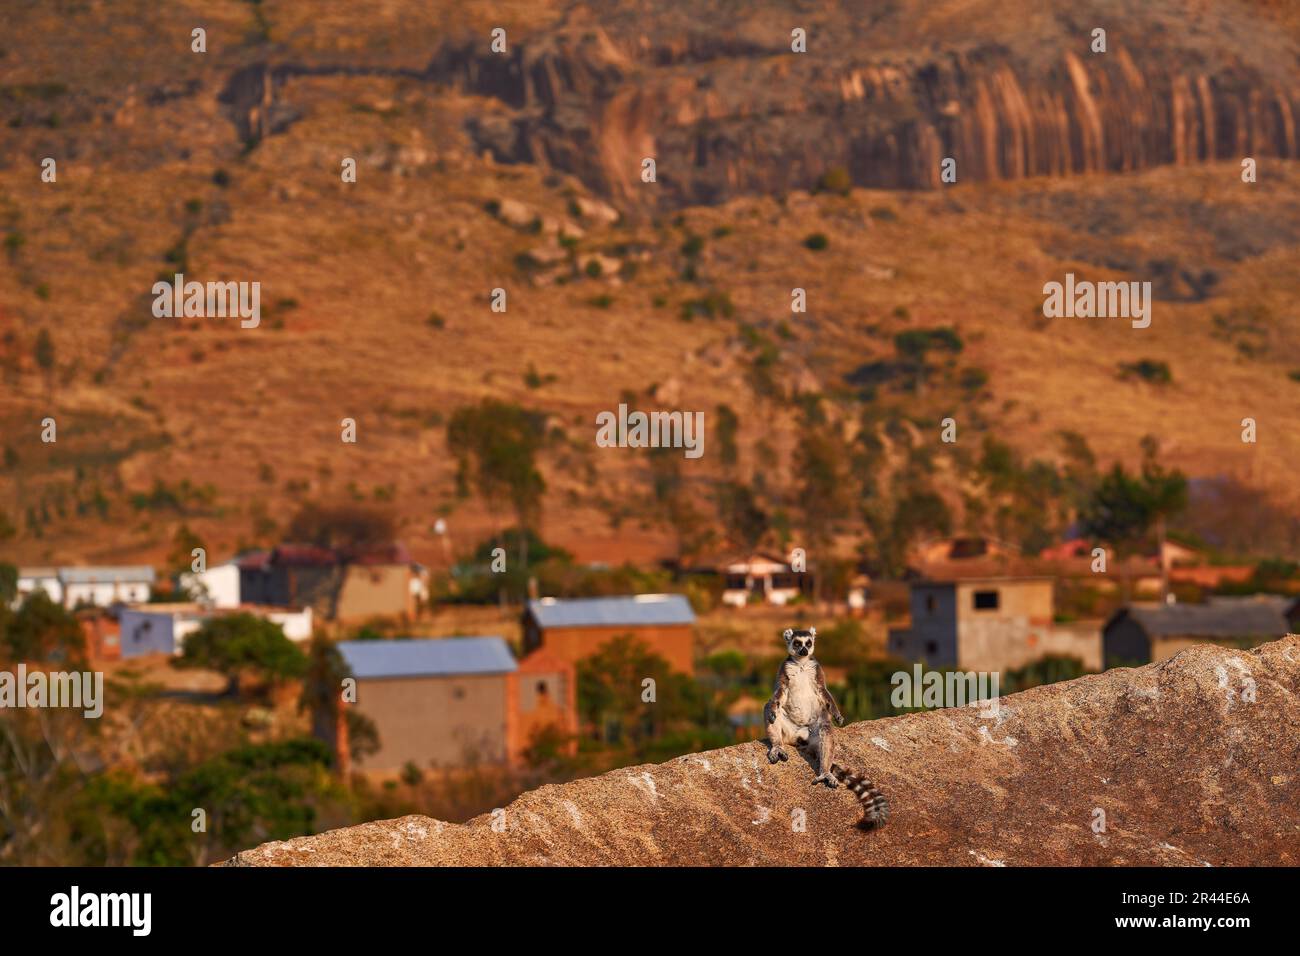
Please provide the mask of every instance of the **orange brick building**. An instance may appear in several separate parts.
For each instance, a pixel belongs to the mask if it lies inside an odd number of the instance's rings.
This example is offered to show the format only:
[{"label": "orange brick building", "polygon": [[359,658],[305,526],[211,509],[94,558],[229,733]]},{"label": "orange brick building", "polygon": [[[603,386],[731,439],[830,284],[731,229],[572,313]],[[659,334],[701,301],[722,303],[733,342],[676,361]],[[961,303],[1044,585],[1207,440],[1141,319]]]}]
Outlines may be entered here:
[{"label": "orange brick building", "polygon": [[633,596],[572,599],[545,598],[529,602],[523,617],[523,646],[527,653],[542,647],[552,658],[573,664],[594,653],[605,643],[618,636],[631,635],[665,658],[674,669],[689,675],[694,674],[694,614],[687,599],[679,594],[646,594]]},{"label": "orange brick building", "polygon": [[[501,637],[459,637],[438,639],[420,638],[339,642],[338,646],[357,683],[355,708],[374,722],[379,736],[380,750],[357,762],[360,769],[390,774],[406,766],[454,768],[474,763],[519,765],[537,733],[551,726],[560,733],[564,752],[575,752],[577,731],[576,686],[572,665],[539,652],[517,662]],[[343,769],[348,766],[345,723],[329,730]]]}]

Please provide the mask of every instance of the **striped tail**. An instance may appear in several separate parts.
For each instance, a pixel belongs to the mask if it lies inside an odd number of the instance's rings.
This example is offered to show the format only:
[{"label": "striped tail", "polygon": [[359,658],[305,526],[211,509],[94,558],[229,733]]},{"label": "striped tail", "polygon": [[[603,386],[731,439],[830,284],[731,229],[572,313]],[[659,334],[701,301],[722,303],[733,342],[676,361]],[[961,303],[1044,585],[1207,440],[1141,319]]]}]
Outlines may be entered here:
[{"label": "striped tail", "polygon": [[837,780],[847,785],[857,798],[863,810],[862,824],[867,829],[876,829],[884,826],[888,821],[890,811],[887,799],[874,785],[864,777],[837,764],[832,764],[830,770]]}]

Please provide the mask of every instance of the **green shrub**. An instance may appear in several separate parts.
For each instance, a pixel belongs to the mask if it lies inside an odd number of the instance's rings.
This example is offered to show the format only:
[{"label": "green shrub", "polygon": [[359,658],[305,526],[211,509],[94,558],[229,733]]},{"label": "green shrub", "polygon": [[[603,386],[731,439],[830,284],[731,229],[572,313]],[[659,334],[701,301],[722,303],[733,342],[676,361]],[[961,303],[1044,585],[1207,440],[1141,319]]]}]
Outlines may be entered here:
[{"label": "green shrub", "polygon": [[1137,378],[1149,383],[1157,385],[1168,385],[1172,380],[1172,375],[1168,365],[1165,361],[1150,359],[1144,359],[1131,363],[1121,363],[1119,367],[1119,375],[1121,379]]}]

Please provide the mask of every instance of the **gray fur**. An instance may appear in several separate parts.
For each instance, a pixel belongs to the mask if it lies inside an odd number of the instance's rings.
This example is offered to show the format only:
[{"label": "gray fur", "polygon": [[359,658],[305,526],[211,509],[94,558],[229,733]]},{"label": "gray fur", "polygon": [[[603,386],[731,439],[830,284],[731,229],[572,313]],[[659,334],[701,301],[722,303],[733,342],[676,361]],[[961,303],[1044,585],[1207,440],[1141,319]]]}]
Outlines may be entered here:
[{"label": "gray fur", "polygon": [[826,684],[823,670],[813,655],[816,636],[815,627],[804,630],[786,629],[783,635],[789,653],[779,669],[772,697],[764,706],[764,717],[769,743],[768,757],[771,763],[789,759],[783,744],[794,744],[810,757],[817,771],[813,783],[824,783],[831,789],[845,782],[863,809],[862,825],[869,830],[882,826],[889,820],[889,805],[882,793],[865,777],[839,765],[834,760],[835,745],[834,726],[844,724],[844,718]]},{"label": "gray fur", "polygon": [[843,717],[827,688],[823,671],[813,655],[816,636],[815,627],[805,630],[786,629],[783,636],[789,653],[778,673],[773,695],[763,709],[769,744],[768,758],[771,763],[789,758],[782,745],[795,744],[811,758],[817,771],[814,781],[835,788],[839,782],[831,771],[834,752],[833,724],[843,722]]}]

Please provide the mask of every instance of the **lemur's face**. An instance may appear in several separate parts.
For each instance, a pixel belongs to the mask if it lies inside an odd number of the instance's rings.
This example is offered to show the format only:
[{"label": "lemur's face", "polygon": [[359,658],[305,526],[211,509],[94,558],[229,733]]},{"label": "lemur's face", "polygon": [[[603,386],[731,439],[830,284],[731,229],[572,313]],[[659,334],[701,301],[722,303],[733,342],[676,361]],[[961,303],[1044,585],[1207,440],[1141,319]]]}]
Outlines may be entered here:
[{"label": "lemur's face", "polygon": [[815,627],[803,630],[786,629],[783,635],[789,655],[800,659],[810,657],[813,653],[816,636]]}]

